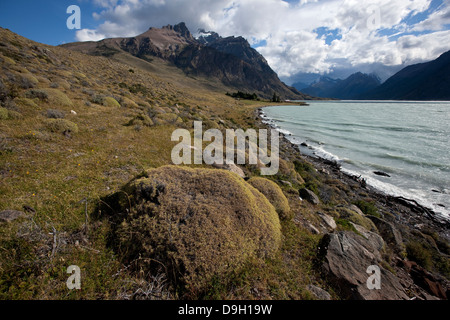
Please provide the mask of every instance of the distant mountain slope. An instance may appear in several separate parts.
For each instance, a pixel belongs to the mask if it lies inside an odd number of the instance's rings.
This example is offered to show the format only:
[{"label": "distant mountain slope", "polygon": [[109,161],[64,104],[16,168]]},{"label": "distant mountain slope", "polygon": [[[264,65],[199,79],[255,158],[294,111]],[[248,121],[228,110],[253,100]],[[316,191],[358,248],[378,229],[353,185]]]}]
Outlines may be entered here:
[{"label": "distant mountain slope", "polygon": [[370,75],[358,72],[344,80],[338,79],[332,79],[328,77],[321,77],[319,81],[301,90],[303,93],[319,97],[327,98],[346,99],[355,99],[380,85],[380,81],[378,77],[372,74]]},{"label": "distant mountain slope", "polygon": [[296,88],[297,90],[301,91],[306,88],[310,86],[309,84],[302,82],[296,82],[292,84],[292,87]]},{"label": "distant mountain slope", "polygon": [[174,26],[169,25],[160,29],[151,28],[146,32],[136,37],[126,38],[107,39],[97,42],[63,44],[65,48],[93,55],[101,55],[111,57],[121,52],[126,52],[136,57],[150,62],[155,58],[159,58],[171,63],[184,71],[187,75],[195,77],[202,77],[218,79],[225,85],[233,90],[247,91],[251,93],[256,92],[260,97],[271,98],[275,92],[283,99],[311,99],[311,97],[300,92],[295,89],[284,84],[270,67],[264,57],[251,47],[249,43],[242,37],[233,37],[223,38],[215,33],[196,40],[183,22]]},{"label": "distant mountain slope", "polygon": [[383,84],[371,91],[361,96],[362,99],[379,100],[450,100],[450,50],[435,60],[430,62],[413,65],[406,67],[390,78]]}]

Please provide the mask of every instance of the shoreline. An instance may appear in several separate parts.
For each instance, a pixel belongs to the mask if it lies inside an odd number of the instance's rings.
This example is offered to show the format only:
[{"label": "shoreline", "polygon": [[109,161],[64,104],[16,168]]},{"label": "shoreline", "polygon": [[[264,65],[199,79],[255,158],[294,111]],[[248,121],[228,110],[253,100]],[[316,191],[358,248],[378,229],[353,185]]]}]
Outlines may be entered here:
[{"label": "shoreline", "polygon": [[[408,199],[389,195],[381,190],[366,184],[364,180],[360,180],[359,177],[351,175],[342,171],[340,165],[335,162],[315,156],[311,156],[301,152],[299,145],[292,142],[287,138],[286,134],[279,132],[280,138],[280,151],[287,151],[287,153],[311,163],[318,173],[326,177],[339,180],[341,183],[357,188],[354,193],[362,192],[367,194],[369,198],[373,199],[377,208],[384,212],[390,213],[396,217],[395,224],[404,224],[413,229],[431,228],[437,232],[448,241],[450,241],[450,221],[443,216],[438,214],[431,209],[423,206],[412,199]],[[259,123],[267,128],[274,129],[270,124],[265,123],[261,113],[265,107],[260,107],[255,110]]]}]

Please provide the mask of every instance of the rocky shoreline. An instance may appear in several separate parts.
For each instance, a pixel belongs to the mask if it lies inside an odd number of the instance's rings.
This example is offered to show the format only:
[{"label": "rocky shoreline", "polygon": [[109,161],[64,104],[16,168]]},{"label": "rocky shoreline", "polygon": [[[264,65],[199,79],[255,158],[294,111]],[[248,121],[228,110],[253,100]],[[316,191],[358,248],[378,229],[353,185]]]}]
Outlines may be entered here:
[{"label": "rocky shoreline", "polygon": [[[323,261],[321,268],[325,276],[344,297],[369,300],[376,299],[396,300],[403,299],[420,300],[447,299],[449,295],[448,267],[449,259],[450,222],[412,200],[388,195],[368,185],[358,177],[349,175],[342,171],[338,163],[301,153],[299,146],[291,143],[284,134],[280,132],[280,157],[291,162],[300,159],[309,163],[314,167],[317,175],[324,181],[339,181],[338,189],[346,191],[340,193],[340,202],[349,205],[360,198],[369,199],[378,210],[376,216],[362,214],[374,223],[376,230],[359,229],[358,225],[352,223],[363,237],[354,237],[354,232],[332,230],[330,234],[325,232],[320,250]],[[367,276],[363,266],[371,261],[383,265],[381,271],[387,283],[381,291],[368,291],[363,281]],[[420,244],[418,255],[422,254],[433,262],[426,266],[424,261],[412,261],[421,259],[410,257],[415,244]],[[256,113],[260,123],[269,130],[270,125],[263,122],[261,116],[262,108],[258,108]],[[320,189],[319,197],[327,198],[327,187]],[[307,229],[312,225],[304,219],[299,219]],[[434,266],[440,264],[446,265],[439,272]],[[332,202],[322,201],[329,207],[334,207]],[[343,252],[341,248],[348,248],[348,252]],[[360,263],[359,269],[354,268]],[[336,208],[344,205],[334,205]],[[323,206],[316,209],[323,210]],[[369,256],[364,254],[370,252]]]}]

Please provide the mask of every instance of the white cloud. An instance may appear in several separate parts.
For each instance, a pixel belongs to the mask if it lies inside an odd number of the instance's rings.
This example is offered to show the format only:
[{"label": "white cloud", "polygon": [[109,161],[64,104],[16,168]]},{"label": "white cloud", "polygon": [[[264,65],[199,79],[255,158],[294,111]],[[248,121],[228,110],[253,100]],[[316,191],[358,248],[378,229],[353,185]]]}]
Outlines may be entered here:
[{"label": "white cloud", "polygon": [[76,37],[78,40],[79,41],[98,41],[104,39],[106,36],[103,34],[98,33],[96,30],[86,29],[82,29],[76,32]]},{"label": "white cloud", "polygon": [[433,31],[440,30],[446,25],[450,25],[450,8],[449,1],[446,1],[447,5],[448,6],[444,6],[441,10],[433,12],[427,19],[419,23],[415,26],[414,26],[413,30],[420,31]]},{"label": "white cloud", "polygon": [[[82,30],[77,33],[77,39],[81,41],[94,40],[104,37],[119,37],[136,35],[145,31],[151,26],[159,27],[184,21],[194,34],[199,28],[216,31],[223,36],[242,35],[254,44],[265,40],[265,45],[257,48],[268,61],[272,68],[284,78],[299,72],[324,73],[331,72],[340,65],[353,66],[372,64],[394,66],[424,60],[429,60],[448,50],[445,46],[448,41],[448,31],[441,31],[449,19],[449,1],[445,0],[441,8],[422,22],[414,26],[405,25],[404,19],[418,13],[423,12],[429,7],[431,0],[372,0],[368,1],[346,0],[300,0],[296,3],[278,0],[105,0],[95,0],[103,9],[95,16],[103,22],[96,30]],[[332,30],[338,29],[342,37],[327,45],[325,37],[319,38],[314,30],[320,27],[326,27]],[[393,41],[387,36],[379,35],[376,29],[392,29],[398,32],[397,40]],[[404,31],[417,31],[426,29],[436,31],[425,35],[402,35]]]}]

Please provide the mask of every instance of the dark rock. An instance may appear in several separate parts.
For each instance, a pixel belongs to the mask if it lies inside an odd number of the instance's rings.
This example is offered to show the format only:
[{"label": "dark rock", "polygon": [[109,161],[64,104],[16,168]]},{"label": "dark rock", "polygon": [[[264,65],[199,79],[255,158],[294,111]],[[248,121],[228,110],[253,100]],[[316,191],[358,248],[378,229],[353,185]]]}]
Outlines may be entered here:
[{"label": "dark rock", "polygon": [[299,190],[299,194],[301,198],[311,203],[312,204],[316,205],[320,204],[320,201],[317,195],[309,189],[304,188]]},{"label": "dark rock", "polygon": [[26,216],[26,215],[24,212],[15,210],[5,210],[1,212],[0,213],[0,222],[7,223],[11,222],[21,217]]},{"label": "dark rock", "polygon": [[[407,300],[408,298],[398,279],[390,272],[379,266],[381,260],[381,256],[375,245],[370,241],[352,232],[346,231],[325,235],[320,246],[320,253],[323,258],[323,262],[322,266],[323,270],[330,280],[339,290],[343,295],[352,299],[361,300]],[[367,284],[370,274],[366,273],[367,269],[372,265],[376,265],[380,267],[381,277],[381,290],[372,290],[368,289]]]},{"label": "dark rock", "polygon": [[379,175],[377,176],[391,177],[390,175],[384,172],[380,171],[374,171],[374,174]]},{"label": "dark rock", "polygon": [[31,214],[35,214],[36,212],[36,211],[33,207],[26,205],[23,206],[24,211]]},{"label": "dark rock", "polygon": [[307,147],[308,147],[308,144],[304,142],[300,144],[302,145],[300,146]]},{"label": "dark rock", "polygon": [[367,217],[373,222],[386,243],[392,246],[397,253],[401,253],[404,249],[403,244],[403,240],[401,234],[394,226],[394,225],[380,218],[374,216],[368,215]]},{"label": "dark rock", "polygon": [[411,261],[402,261],[403,267],[411,276],[415,284],[416,284],[424,289],[432,295],[441,299],[447,300],[447,294],[437,277],[432,274],[421,267],[415,262]]}]

